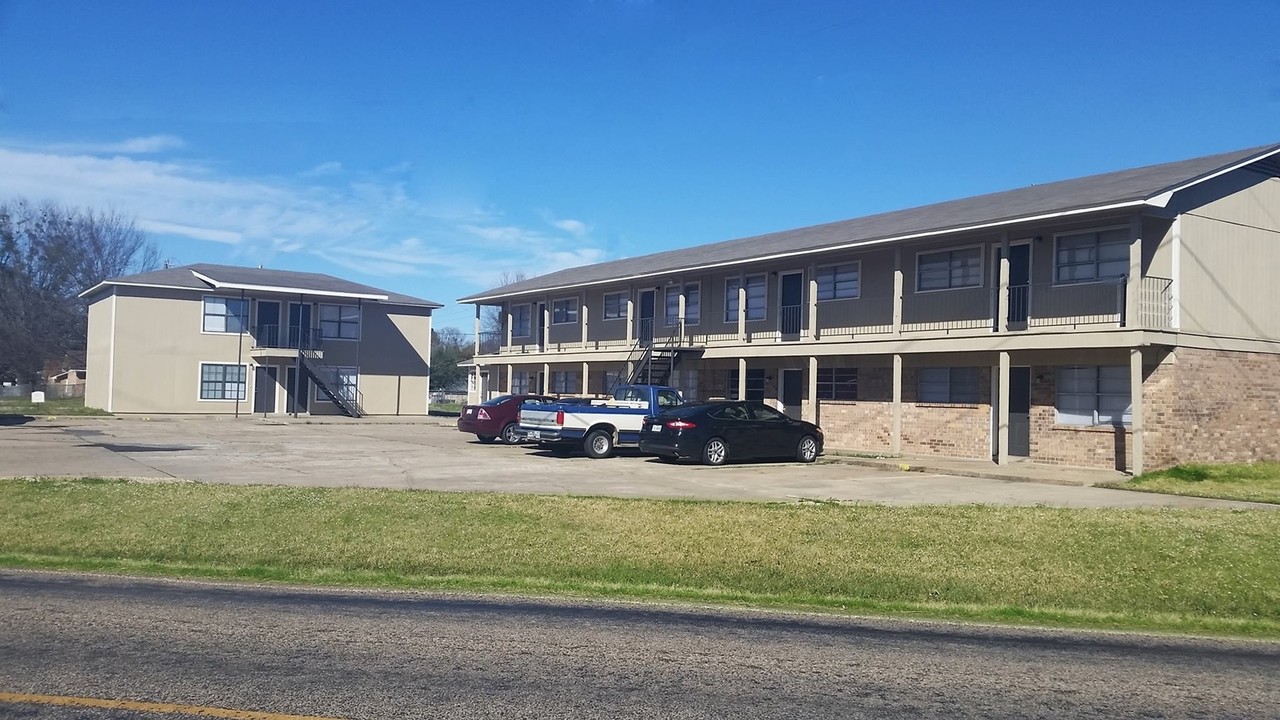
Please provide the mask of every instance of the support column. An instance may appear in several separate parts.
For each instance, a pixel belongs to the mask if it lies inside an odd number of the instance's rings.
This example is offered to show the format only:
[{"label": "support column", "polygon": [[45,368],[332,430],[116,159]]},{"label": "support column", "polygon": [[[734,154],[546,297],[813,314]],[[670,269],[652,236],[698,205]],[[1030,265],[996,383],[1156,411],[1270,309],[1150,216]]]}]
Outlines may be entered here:
[{"label": "support column", "polygon": [[1009,279],[1010,271],[1009,254],[1010,250],[1008,233],[1002,233],[1001,248],[1001,256],[998,269],[998,283],[996,308],[997,316],[995,326],[1002,333],[1008,332],[1009,300]]},{"label": "support column", "polygon": [[892,455],[900,455],[902,446],[902,387],[903,359],[901,354],[894,354],[893,359],[892,388],[891,451]]},{"label": "support column", "polygon": [[547,362],[543,364],[542,381],[540,391],[541,394],[550,394],[550,366]]},{"label": "support column", "polygon": [[542,318],[542,328],[539,334],[539,338],[540,343],[539,348],[539,352],[545,352],[549,349],[550,343],[549,337],[551,332],[552,322],[552,314],[551,312],[552,302],[549,298],[543,305]]},{"label": "support column", "polygon": [[901,335],[902,331],[904,282],[901,254],[901,248],[895,248],[894,255],[894,262],[892,324],[892,330],[895,335]]},{"label": "support column", "polygon": [[738,363],[738,381],[737,396],[739,400],[746,400],[747,377],[747,362],[745,358],[739,358]]},{"label": "support column", "polygon": [[808,316],[808,331],[809,338],[816,341],[821,338],[818,327],[818,307],[817,303],[818,287],[816,276],[816,267],[812,262],[809,267]]},{"label": "support column", "polygon": [[807,411],[802,418],[815,424],[820,424],[820,410],[817,395],[818,358],[815,356],[808,357],[808,379],[807,398],[809,402]]},{"label": "support column", "polygon": [[1143,369],[1142,352],[1140,348],[1132,348],[1130,352],[1130,390],[1132,410],[1131,432],[1132,444],[1132,461],[1131,472],[1136,476],[1144,473],[1144,434],[1145,430],[1143,392]]},{"label": "support column", "polygon": [[581,376],[582,380],[580,385],[582,394],[587,395],[591,394],[589,390],[589,363],[585,361],[581,363]]},{"label": "support column", "polygon": [[1010,386],[1010,354],[1006,352],[999,352],[998,377],[997,420],[997,464],[1002,466],[1008,464],[1009,460],[1008,448],[1009,444]]},{"label": "support column", "polygon": [[505,320],[505,346],[510,350],[512,344],[514,316],[509,307],[508,308],[507,312],[503,313]]},{"label": "support column", "polygon": [[1142,215],[1134,214],[1130,220],[1129,268],[1124,291],[1124,313],[1125,321],[1124,326],[1128,328],[1137,328],[1142,326],[1139,314],[1140,304],[1140,289],[1142,273],[1141,259],[1142,253],[1142,242],[1141,237]]},{"label": "support column", "polygon": [[505,378],[506,382],[505,389],[506,393],[510,394],[514,393],[513,380],[514,366],[509,364],[505,366]]},{"label": "support column", "polygon": [[480,355],[481,313],[481,305],[477,303],[475,307],[474,332],[474,344],[473,357]]},{"label": "support column", "polygon": [[[635,339],[634,316],[634,305],[633,294],[629,289],[626,307],[626,340],[628,345],[632,345]],[[630,363],[628,363],[628,377],[631,372]]]},{"label": "support column", "polygon": [[584,302],[579,307],[581,326],[581,342],[584,348],[588,347],[589,327],[589,306]]},{"label": "support column", "polygon": [[747,293],[745,285],[745,278],[740,278],[738,290],[738,333],[740,342],[746,342],[746,311]]},{"label": "support column", "polygon": [[678,345],[682,347],[686,344],[685,340],[686,334],[686,287],[682,279],[678,299],[678,326],[679,340]]}]

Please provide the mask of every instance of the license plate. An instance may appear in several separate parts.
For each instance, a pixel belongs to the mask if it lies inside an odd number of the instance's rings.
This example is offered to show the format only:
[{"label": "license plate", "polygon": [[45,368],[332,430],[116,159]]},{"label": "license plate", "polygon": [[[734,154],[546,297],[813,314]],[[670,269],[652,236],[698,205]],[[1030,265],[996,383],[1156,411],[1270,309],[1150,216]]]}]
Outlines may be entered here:
[{"label": "license plate", "polygon": [[653,424],[645,426],[645,432],[649,432],[652,433],[660,431],[660,425]]},{"label": "license plate", "polygon": [[534,430],[527,432],[527,438],[533,440],[539,440],[541,437],[540,431]]}]

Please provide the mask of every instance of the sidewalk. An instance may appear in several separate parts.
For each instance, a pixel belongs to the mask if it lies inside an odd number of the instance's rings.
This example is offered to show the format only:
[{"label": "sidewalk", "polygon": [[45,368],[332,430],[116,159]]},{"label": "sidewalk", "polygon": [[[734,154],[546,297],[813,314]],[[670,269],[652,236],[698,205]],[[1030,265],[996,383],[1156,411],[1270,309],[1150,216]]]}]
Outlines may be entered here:
[{"label": "sidewalk", "polygon": [[1025,459],[1012,459],[1008,465],[1000,466],[992,461],[925,456],[867,457],[833,451],[827,451],[821,460],[891,470],[1019,482],[1031,482],[1060,485],[1090,487],[1100,483],[1122,481],[1132,477],[1127,473],[1119,471],[1033,463]]}]

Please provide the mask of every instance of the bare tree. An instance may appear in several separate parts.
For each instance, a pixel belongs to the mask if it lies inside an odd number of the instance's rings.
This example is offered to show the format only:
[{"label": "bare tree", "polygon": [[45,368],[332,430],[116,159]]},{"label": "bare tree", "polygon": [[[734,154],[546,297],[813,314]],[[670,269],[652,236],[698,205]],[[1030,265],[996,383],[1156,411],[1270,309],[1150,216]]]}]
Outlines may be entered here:
[{"label": "bare tree", "polygon": [[[482,311],[481,318],[481,332],[488,334],[490,338],[500,338],[505,336],[505,326],[500,306],[485,306]],[[522,271],[511,272],[503,270],[498,286],[501,287],[521,282],[527,279],[526,274]]]},{"label": "bare tree", "polygon": [[36,206],[20,198],[0,204],[0,375],[23,380],[35,380],[46,360],[57,359],[85,348],[87,327],[87,305],[77,294],[108,277],[156,268],[160,256],[157,249],[135,225],[133,220],[113,211],[71,208],[49,203]]}]

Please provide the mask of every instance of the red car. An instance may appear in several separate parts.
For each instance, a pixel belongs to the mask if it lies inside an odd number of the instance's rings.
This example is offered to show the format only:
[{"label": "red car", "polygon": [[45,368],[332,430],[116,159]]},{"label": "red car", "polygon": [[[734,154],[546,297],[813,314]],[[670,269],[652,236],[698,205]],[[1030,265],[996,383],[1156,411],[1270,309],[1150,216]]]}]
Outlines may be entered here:
[{"label": "red car", "polygon": [[518,443],[523,439],[523,435],[519,430],[519,413],[522,406],[554,402],[556,398],[539,395],[518,394],[499,396],[478,405],[465,405],[456,425],[459,431],[475,435],[482,443],[492,443],[500,437],[505,444],[513,445]]}]

